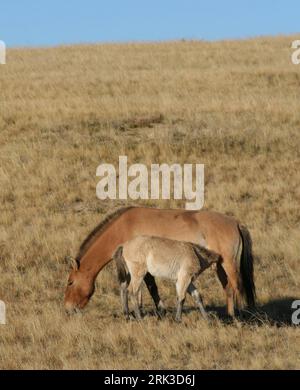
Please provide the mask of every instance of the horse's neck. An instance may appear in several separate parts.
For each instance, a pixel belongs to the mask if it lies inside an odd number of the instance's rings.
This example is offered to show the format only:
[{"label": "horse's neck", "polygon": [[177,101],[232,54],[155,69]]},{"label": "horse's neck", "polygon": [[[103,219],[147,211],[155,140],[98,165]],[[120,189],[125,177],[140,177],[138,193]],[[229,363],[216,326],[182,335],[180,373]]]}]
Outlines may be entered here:
[{"label": "horse's neck", "polygon": [[95,241],[87,251],[80,261],[80,270],[88,274],[92,279],[96,277],[103,267],[111,261],[113,254],[119,245],[124,242],[126,238],[122,232],[118,231],[114,223],[113,225],[104,231]]}]

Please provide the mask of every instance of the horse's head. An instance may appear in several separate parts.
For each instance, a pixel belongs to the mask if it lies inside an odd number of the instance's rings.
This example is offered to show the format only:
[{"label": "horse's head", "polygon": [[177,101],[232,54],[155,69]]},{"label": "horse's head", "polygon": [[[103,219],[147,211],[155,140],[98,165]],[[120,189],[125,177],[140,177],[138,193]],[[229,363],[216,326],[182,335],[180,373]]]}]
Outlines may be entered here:
[{"label": "horse's head", "polygon": [[65,293],[64,304],[65,302],[65,308],[68,313],[72,313],[80,310],[84,308],[89,301],[94,292],[95,288],[94,280],[91,279],[85,272],[81,271],[78,262],[74,262],[72,271],[70,273],[68,280],[67,287]]}]

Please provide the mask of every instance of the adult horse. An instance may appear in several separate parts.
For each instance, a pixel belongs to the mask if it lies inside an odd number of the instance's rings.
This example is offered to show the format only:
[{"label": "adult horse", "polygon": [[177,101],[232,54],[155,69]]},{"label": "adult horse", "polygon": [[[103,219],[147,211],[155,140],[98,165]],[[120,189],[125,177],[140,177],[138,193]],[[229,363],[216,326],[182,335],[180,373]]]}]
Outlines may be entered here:
[{"label": "adult horse", "polygon": [[[84,308],[95,291],[95,279],[104,266],[111,261],[116,248],[123,243],[137,236],[144,235],[155,236],[194,243],[205,247],[219,254],[221,259],[216,268],[218,277],[225,292],[227,303],[227,311],[230,316],[234,316],[234,307],[241,308],[242,296],[245,296],[248,306],[253,307],[255,303],[255,289],[253,273],[253,261],[251,237],[247,228],[239,223],[236,219],[217,212],[200,210],[201,211],[171,210],[141,207],[130,207],[120,209],[111,214],[94,229],[83,242],[78,253],[75,266],[69,276],[68,283],[65,293],[65,307],[69,311]],[[157,307],[161,305],[154,278],[148,273],[145,281]]]}]

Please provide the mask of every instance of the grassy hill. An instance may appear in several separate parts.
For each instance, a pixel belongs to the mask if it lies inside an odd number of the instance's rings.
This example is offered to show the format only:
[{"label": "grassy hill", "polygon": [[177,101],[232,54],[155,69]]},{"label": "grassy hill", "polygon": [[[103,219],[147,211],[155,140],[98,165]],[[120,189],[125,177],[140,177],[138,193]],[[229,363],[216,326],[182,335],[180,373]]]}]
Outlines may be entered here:
[{"label": "grassy hill", "polygon": [[[300,327],[291,326],[291,302],[300,296],[299,284],[300,228],[300,67],[291,63],[291,42],[298,37],[278,37],[236,41],[213,42],[191,41],[139,44],[76,46],[39,49],[10,49],[7,54],[7,64],[0,67],[0,297],[7,305],[7,325],[0,327],[0,368],[6,368],[257,368],[299,368],[300,346]],[[205,207],[234,215],[248,226],[253,237],[256,267],[255,272],[258,297],[258,313],[249,323],[226,323],[221,319],[225,300],[214,271],[210,270],[203,274],[197,283],[207,306],[220,314],[209,324],[204,323],[196,310],[187,310],[180,325],[173,322],[172,311],[175,301],[174,285],[160,281],[159,288],[170,310],[166,319],[159,321],[153,316],[147,316],[142,323],[125,322],[121,314],[117,281],[113,263],[107,266],[98,278],[96,293],[82,316],[67,318],[62,303],[69,267],[67,257],[75,255],[80,244],[90,230],[111,210],[134,202],[100,201],[96,196],[96,167],[103,162],[117,163],[119,155],[127,154],[129,162],[205,163]],[[184,201],[141,201],[137,203],[162,207],[184,207]],[[151,311],[153,306],[145,292],[146,310]],[[188,297],[185,307],[194,308],[192,300]]]}]

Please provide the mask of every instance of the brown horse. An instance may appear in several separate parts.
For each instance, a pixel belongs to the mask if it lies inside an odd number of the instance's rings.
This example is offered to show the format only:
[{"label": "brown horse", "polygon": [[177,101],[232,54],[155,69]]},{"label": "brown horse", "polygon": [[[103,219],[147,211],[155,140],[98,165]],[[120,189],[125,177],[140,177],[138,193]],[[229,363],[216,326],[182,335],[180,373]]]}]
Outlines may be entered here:
[{"label": "brown horse", "polygon": [[[253,262],[251,237],[248,230],[235,219],[217,212],[205,211],[168,210],[142,207],[129,207],[118,210],[110,215],[91,232],[82,244],[76,259],[76,265],[69,275],[68,283],[65,294],[65,307],[69,312],[85,307],[95,290],[95,281],[98,274],[106,264],[110,262],[115,251],[121,244],[137,236],[143,235],[163,237],[175,240],[191,242],[205,247],[219,254],[221,259],[217,266],[217,274],[225,292],[227,300],[227,311],[229,315],[234,316],[234,307],[240,308],[243,294],[249,307],[255,307],[255,288],[253,274]],[[154,279],[151,275],[146,274],[145,281],[157,307],[162,307]]]}]

